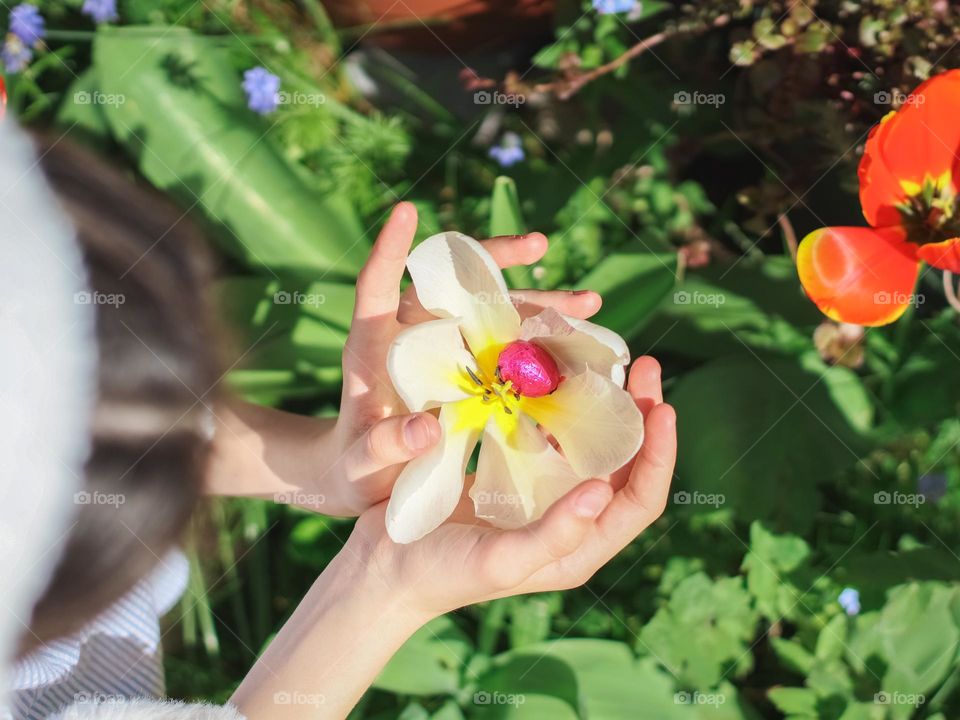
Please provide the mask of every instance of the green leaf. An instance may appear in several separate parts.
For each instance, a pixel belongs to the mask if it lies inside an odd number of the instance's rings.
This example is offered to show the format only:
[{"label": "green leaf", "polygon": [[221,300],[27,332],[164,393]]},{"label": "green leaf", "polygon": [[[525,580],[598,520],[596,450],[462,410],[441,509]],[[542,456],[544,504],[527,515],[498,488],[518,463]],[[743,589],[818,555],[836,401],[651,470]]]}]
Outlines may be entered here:
[{"label": "green leaf", "polygon": [[770,637],[770,644],[775,653],[785,667],[800,675],[805,676],[811,671],[815,661],[815,657],[795,639],[786,639],[778,637]]},{"label": "green leaf", "polygon": [[189,208],[194,205],[221,228],[223,248],[250,266],[348,278],[356,276],[368,249],[360,222],[346,199],[333,195],[321,196],[309,189],[301,173],[286,161],[267,136],[269,127],[244,107],[240,82],[222,38],[206,38],[176,26],[158,34],[156,27],[101,28],[94,41],[94,65],[103,91],[124,97],[124,102],[102,108],[115,137],[137,161],[141,171],[156,187],[180,196]]},{"label": "green leaf", "polygon": [[[588,717],[592,720],[635,720],[641,707],[643,716],[665,720],[682,720],[691,716],[688,708],[675,702],[672,678],[657,667],[652,659],[636,660],[628,645],[615,641],[591,639],[562,639],[513,650],[496,657],[491,671],[478,680],[478,688],[488,693],[498,692],[523,696],[526,700],[516,715],[496,711],[492,705],[489,713],[477,714],[477,718],[571,718]],[[557,715],[542,715],[522,712],[535,698],[550,697],[570,710]]]},{"label": "green leaf", "polygon": [[[881,660],[884,666],[881,687],[882,692],[907,696],[926,695],[940,684],[955,665],[960,644],[960,630],[957,625],[960,606],[960,588],[936,582],[924,582],[898,586],[888,592],[888,601],[880,612],[858,617],[849,645],[848,661],[856,666],[866,662]],[[892,716],[898,718],[912,716],[913,706],[898,700],[890,705]]]},{"label": "green leaf", "polygon": [[[491,196],[489,232],[491,236],[508,235],[517,235],[526,232],[526,227],[523,219],[516,185],[512,178],[501,176],[496,178]],[[504,274],[510,286],[516,288],[530,287],[534,286],[529,269],[525,266],[516,266],[504,270]]]},{"label": "green leaf", "polygon": [[548,637],[550,630],[554,604],[549,595],[537,595],[533,596],[513,598],[510,608],[510,621],[509,634],[511,647],[515,648],[543,641]]},{"label": "green leaf", "polygon": [[777,687],[769,690],[767,694],[772,703],[783,713],[794,715],[803,715],[817,718],[817,696],[815,692],[807,688]]},{"label": "green leaf", "polygon": [[778,621],[781,617],[794,618],[807,610],[802,604],[802,593],[807,585],[802,588],[791,580],[790,574],[801,566],[809,555],[809,547],[803,539],[795,535],[775,535],[767,531],[760,522],[753,522],[750,531],[750,550],[743,561],[743,568],[747,574],[747,588],[757,600],[757,606],[763,615],[772,621]]},{"label": "green leaf", "polygon": [[[673,353],[694,359],[711,360],[721,355],[742,354],[764,350],[786,354],[798,354],[812,348],[811,329],[823,319],[800,289],[795,267],[789,259],[772,257],[758,264],[743,260],[732,266],[718,265],[687,273],[669,301],[665,302],[640,337],[640,344],[656,345],[659,351]],[[809,333],[799,329],[810,326]]]},{"label": "green leaf", "polygon": [[650,653],[686,686],[695,688],[714,687],[726,674],[746,672],[754,659],[747,650],[749,641],[754,637],[757,617],[741,579],[733,577],[713,581],[702,572],[684,579],[673,592],[667,605],[659,610],[639,634],[638,651]]},{"label": "green leaf", "polygon": [[[834,473],[854,464],[870,445],[863,433],[863,418],[858,409],[871,405],[858,376],[843,368],[827,368],[816,374],[788,359],[748,356],[721,358],[680,377],[669,397],[677,412],[679,444],[686,449],[679,457],[677,470],[681,488],[721,497],[742,521],[763,520],[771,528],[801,532],[810,526],[820,501],[816,483],[828,480]],[[853,416],[848,415],[850,407],[858,410]]]},{"label": "green leaf", "polygon": [[427,624],[411,637],[391,659],[372,685],[377,688],[405,695],[426,695],[455,694],[460,686],[460,671],[473,651],[469,641],[448,616],[442,616]]},{"label": "green leaf", "polygon": [[594,290],[602,296],[604,301],[601,311],[591,320],[615,331],[629,341],[635,338],[664,299],[674,287],[677,270],[677,255],[671,254],[635,253],[619,252],[610,254],[578,282],[578,287]]},{"label": "green leaf", "polygon": [[110,98],[100,96],[101,88],[96,74],[92,68],[88,68],[76,78],[64,94],[64,99],[56,115],[56,125],[74,135],[79,135],[83,142],[102,147],[110,140],[110,130],[103,112],[104,102]]}]

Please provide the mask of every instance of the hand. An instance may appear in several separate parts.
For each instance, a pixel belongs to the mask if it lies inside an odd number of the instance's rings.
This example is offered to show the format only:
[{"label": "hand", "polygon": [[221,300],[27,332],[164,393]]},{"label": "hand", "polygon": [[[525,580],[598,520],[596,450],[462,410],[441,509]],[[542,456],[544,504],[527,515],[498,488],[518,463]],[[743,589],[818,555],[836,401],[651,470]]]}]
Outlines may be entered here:
[{"label": "hand", "polygon": [[[402,465],[430,448],[439,440],[440,428],[436,418],[428,413],[410,413],[394,390],[386,369],[386,353],[397,334],[407,326],[436,318],[422,308],[411,285],[401,295],[400,286],[417,225],[416,209],[411,203],[398,203],[376,241],[369,258],[358,278],[354,318],[343,356],[344,385],[340,412],[331,445],[323,448],[325,455],[320,461],[326,469],[321,485],[334,488],[338,506],[355,515],[388,497]],[[585,319],[598,312],[602,299],[593,292],[543,291],[527,290],[510,293],[522,317],[533,315],[550,306],[569,316]],[[493,238],[482,243],[502,268],[536,263],[547,250],[547,238],[540,233],[533,233],[522,236]]]},{"label": "hand", "polygon": [[602,566],[662,514],[665,507],[676,456],[675,414],[672,407],[663,403],[659,364],[651,357],[642,357],[632,365],[627,386],[646,419],[644,444],[633,461],[610,477],[587,480],[555,503],[539,520],[517,530],[499,530],[473,518],[472,503],[465,493],[457,512],[444,525],[413,544],[397,545],[390,540],[385,529],[385,503],[381,503],[362,514],[342,554],[378,574],[386,592],[418,617],[429,618],[465,605],[518,594],[570,588],[583,584]]}]

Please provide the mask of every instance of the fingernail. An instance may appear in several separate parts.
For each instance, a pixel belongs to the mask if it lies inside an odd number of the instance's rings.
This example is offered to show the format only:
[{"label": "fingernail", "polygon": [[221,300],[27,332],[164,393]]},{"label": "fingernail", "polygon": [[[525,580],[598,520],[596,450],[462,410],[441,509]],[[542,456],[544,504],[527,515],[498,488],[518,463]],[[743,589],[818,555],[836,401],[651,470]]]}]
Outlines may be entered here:
[{"label": "fingernail", "polygon": [[429,426],[426,420],[422,416],[418,415],[409,419],[405,424],[403,430],[405,443],[409,450],[418,451],[430,446],[431,435]]},{"label": "fingernail", "polygon": [[590,294],[592,291],[588,289],[582,289],[580,290],[576,290],[572,291],[573,296],[574,295],[583,295]]},{"label": "fingernail", "polygon": [[579,517],[586,518],[594,518],[599,515],[606,506],[608,502],[609,495],[607,491],[597,488],[583,493],[576,499],[574,507],[575,512]]}]

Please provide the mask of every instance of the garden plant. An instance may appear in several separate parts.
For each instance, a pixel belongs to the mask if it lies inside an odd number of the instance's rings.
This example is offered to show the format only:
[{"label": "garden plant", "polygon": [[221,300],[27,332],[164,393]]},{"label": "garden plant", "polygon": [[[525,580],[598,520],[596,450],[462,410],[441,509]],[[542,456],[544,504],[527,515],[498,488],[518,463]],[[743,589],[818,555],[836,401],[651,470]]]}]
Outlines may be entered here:
[{"label": "garden plant", "polygon": [[[431,621],[397,653],[349,717],[376,720],[705,720],[709,719],[954,720],[960,711],[960,89],[960,9],[945,0],[778,0],[490,2],[460,13],[437,3],[324,3],[319,0],[34,0],[0,7],[3,40],[0,97],[5,117],[92,148],[167,195],[202,229],[216,266],[213,297],[229,336],[227,385],[249,401],[318,417],[337,414],[358,273],[394,205],[409,200],[420,215],[416,243],[407,263],[420,303],[437,318],[400,333],[384,371],[411,412],[433,408],[464,459],[427,498],[410,489],[427,471],[414,460],[403,472],[387,512],[387,528],[396,542],[416,542],[455,511],[466,470],[479,478],[470,492],[478,516],[507,527],[523,527],[582,478],[613,472],[635,453],[644,436],[641,413],[622,389],[627,359],[651,354],[661,365],[666,399],[676,410],[679,451],[669,504],[658,521],[580,587],[481,602]],[[189,590],[163,622],[168,695],[223,704],[351,532],[352,520],[323,515],[323,498],[206,500],[191,522]],[[596,291],[603,304],[589,321],[569,321],[550,309],[520,319],[506,288]],[[589,425],[608,453],[589,453],[556,417],[590,410],[575,395],[586,386],[617,408],[617,426]],[[500,269],[473,239],[533,232],[548,236],[548,250],[534,265]],[[484,277],[445,286],[430,257],[448,252]],[[530,488],[507,484],[519,467]],[[303,716],[324,718],[321,701]]]}]

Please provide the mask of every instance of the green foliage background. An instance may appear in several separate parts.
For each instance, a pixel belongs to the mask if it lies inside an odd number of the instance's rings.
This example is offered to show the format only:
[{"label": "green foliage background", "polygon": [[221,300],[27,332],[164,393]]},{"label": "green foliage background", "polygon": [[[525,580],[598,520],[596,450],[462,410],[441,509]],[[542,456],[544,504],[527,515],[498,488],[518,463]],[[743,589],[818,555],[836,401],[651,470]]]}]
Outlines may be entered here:
[{"label": "green foliage background", "polygon": [[[587,4],[560,2],[553,37],[521,49],[512,89],[537,100],[495,117],[496,133],[483,135],[484,107],[463,113],[403,72],[382,79],[401,100],[376,110],[350,86],[340,61],[360,31],[336,32],[315,0],[292,3],[169,0],[120,2],[121,26],[93,28],[79,13],[80,1],[39,3],[51,29],[46,48],[26,73],[7,77],[11,107],[25,120],[49,124],[114,156],[189,209],[217,249],[219,305],[241,361],[230,370],[230,384],[249,399],[318,415],[336,412],[340,354],[349,327],[354,277],[391,203],[404,197],[421,209],[421,237],[452,227],[479,237],[536,228],[551,235],[551,250],[537,269],[510,274],[513,284],[597,289],[606,299],[598,320],[626,336],[634,352],[658,356],[679,418],[680,452],[673,502],[663,518],[579,590],[494,601],[438,619],[405,646],[354,712],[354,718],[426,719],[832,718],[846,720],[960,717],[960,420],[960,330],[931,271],[920,282],[927,301],[899,325],[866,333],[863,364],[855,369],[823,360],[812,337],[822,318],[799,290],[789,240],[823,224],[858,224],[855,169],[866,131],[890,109],[875,94],[907,91],[937,69],[956,66],[960,16],[944,2],[646,2],[639,17],[599,15]],[[191,538],[191,590],[166,623],[168,685],[173,696],[223,701],[349,533],[350,523],[255,501],[213,503],[200,512]],[[242,70],[262,63],[282,77],[284,90],[323,100],[284,106],[264,119],[247,110],[240,86]],[[622,54],[639,39],[663,32],[667,41],[563,100],[537,83],[563,83]],[[506,129],[520,134],[527,158],[502,177],[485,150]],[[863,610],[849,617],[837,603],[845,586],[859,590]],[[946,491],[917,498],[920,477],[943,478]],[[277,303],[278,292],[324,297],[321,303]],[[724,97],[712,105],[677,102],[695,92]],[[125,97],[124,103],[83,102],[99,95]]]}]

